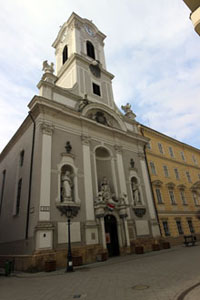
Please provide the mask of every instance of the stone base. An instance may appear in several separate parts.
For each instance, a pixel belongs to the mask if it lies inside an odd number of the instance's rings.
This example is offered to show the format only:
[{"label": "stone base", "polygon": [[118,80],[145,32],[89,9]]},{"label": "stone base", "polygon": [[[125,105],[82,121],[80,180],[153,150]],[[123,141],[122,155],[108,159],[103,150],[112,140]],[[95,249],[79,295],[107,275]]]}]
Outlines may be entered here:
[{"label": "stone base", "polygon": [[[18,271],[33,272],[45,271],[46,262],[52,261],[56,261],[56,268],[65,268],[67,263],[67,248],[64,249],[35,251],[33,255],[0,255],[0,259],[4,257],[15,260],[14,270]],[[91,263],[96,261],[97,256],[106,253],[102,246],[98,245],[90,245],[87,246],[72,247],[72,254],[76,259],[74,260],[76,265],[86,264]]]}]

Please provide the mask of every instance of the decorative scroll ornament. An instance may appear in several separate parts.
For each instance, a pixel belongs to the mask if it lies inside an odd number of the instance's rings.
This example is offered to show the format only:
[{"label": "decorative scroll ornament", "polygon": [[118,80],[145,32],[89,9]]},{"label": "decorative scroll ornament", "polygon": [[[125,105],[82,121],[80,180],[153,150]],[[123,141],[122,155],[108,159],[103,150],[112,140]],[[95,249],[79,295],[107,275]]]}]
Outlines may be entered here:
[{"label": "decorative scroll ornament", "polygon": [[146,211],[146,208],[144,207],[134,207],[133,210],[136,216],[140,218],[141,218],[145,215]]}]

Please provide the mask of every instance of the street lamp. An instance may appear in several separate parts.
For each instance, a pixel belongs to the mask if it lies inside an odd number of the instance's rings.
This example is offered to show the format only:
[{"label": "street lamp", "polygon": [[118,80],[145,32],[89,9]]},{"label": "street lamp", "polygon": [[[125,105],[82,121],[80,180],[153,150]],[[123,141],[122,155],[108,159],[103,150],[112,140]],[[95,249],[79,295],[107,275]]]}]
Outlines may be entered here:
[{"label": "street lamp", "polygon": [[72,218],[73,214],[73,212],[72,207],[68,206],[66,206],[66,214],[68,225],[68,246],[67,261],[67,265],[66,272],[73,272],[73,263],[71,249],[71,244],[70,227],[70,219]]},{"label": "street lamp", "polygon": [[71,241],[70,222],[73,217],[76,217],[80,208],[80,204],[79,204],[72,202],[61,202],[57,203],[57,207],[61,213],[61,215],[65,215],[67,217],[68,231],[68,246],[67,259],[67,263],[66,272],[73,272],[73,263],[71,247]]}]

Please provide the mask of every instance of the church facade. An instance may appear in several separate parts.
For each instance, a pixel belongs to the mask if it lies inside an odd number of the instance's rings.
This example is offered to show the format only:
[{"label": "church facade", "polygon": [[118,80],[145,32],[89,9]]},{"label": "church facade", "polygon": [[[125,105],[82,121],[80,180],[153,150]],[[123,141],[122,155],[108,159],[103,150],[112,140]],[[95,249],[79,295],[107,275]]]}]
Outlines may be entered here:
[{"label": "church facade", "polygon": [[18,269],[42,269],[46,259],[55,259],[60,267],[66,265],[67,231],[66,209],[71,209],[73,216],[71,220],[71,238],[73,255],[81,257],[84,263],[95,261],[98,256],[106,252],[110,256],[130,253],[133,246],[142,242],[150,245],[160,234],[144,152],[144,147],[149,139],[143,136],[140,132],[138,124],[129,104],[122,106],[123,115],[113,100],[112,85],[113,75],[107,71],[104,53],[104,43],[105,35],[90,21],[72,13],[67,22],[63,24],[53,44],[56,60],[56,69],[54,75],[54,66],[46,61],[43,64],[43,75],[38,85],[39,95],[35,96],[28,105],[30,111],[23,123],[1,154],[0,159],[1,188],[0,201],[0,255],[15,255]]}]

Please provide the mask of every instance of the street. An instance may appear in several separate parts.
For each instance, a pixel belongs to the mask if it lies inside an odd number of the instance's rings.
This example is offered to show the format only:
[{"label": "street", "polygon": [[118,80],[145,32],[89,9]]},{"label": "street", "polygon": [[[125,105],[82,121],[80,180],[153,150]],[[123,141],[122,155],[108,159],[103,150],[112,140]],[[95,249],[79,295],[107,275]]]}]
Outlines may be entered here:
[{"label": "street", "polygon": [[[192,247],[179,246],[168,250],[155,251],[141,255],[131,255],[112,258],[105,262],[101,262],[77,268],[74,273],[65,273],[64,269],[49,273],[44,272],[31,274],[21,273],[14,274],[10,277],[0,276],[0,300],[8,300],[12,299],[19,300],[66,300],[74,299],[97,300],[143,300],[167,300],[171,299],[184,300],[200,300],[200,260],[200,245]],[[187,292],[190,287],[191,289]]]}]

